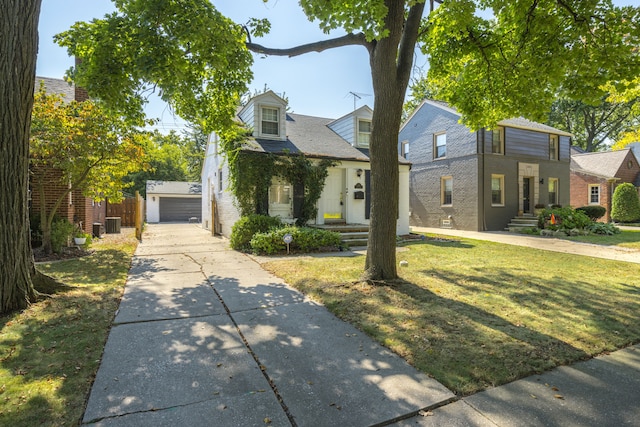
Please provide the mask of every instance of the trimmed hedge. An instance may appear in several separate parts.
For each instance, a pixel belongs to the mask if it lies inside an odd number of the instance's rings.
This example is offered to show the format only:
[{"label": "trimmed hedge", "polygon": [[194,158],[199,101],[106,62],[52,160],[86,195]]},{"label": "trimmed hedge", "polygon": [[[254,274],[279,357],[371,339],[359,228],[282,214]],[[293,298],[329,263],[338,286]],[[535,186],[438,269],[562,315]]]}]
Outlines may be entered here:
[{"label": "trimmed hedge", "polygon": [[598,205],[587,205],[589,206],[584,206],[576,208],[575,211],[580,211],[586,214],[592,221],[596,221],[604,216],[606,212],[606,208],[602,206]]},{"label": "trimmed hedge", "polygon": [[630,183],[624,183],[617,186],[613,194],[611,215],[612,219],[618,222],[634,222],[640,219],[640,199],[638,195],[638,192],[634,185]]}]

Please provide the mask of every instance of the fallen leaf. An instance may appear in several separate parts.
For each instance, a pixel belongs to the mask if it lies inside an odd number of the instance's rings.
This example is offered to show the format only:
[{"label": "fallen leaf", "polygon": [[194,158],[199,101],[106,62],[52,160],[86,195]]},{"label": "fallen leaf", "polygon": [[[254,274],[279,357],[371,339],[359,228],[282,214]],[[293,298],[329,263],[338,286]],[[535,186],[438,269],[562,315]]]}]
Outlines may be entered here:
[{"label": "fallen leaf", "polygon": [[559,391],[559,388],[555,386],[554,386],[550,388],[554,391]]},{"label": "fallen leaf", "polygon": [[271,422],[272,422],[270,418],[266,417],[265,417],[263,421],[264,421],[265,424],[271,424]]},{"label": "fallen leaf", "polygon": [[434,415],[432,411],[419,410],[418,415],[425,417],[429,416],[433,416]]},{"label": "fallen leaf", "polygon": [[529,395],[534,399],[538,399],[536,398],[538,397],[532,394]]},{"label": "fallen leaf", "polygon": [[559,394],[555,394],[554,397],[558,399],[562,399],[563,401],[564,397],[563,396]]}]

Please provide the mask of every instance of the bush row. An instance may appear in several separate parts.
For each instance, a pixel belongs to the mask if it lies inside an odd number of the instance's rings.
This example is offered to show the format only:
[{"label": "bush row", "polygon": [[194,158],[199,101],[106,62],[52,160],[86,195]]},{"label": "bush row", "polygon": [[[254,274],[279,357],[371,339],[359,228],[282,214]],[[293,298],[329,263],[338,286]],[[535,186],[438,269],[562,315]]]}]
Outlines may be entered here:
[{"label": "bush row", "polygon": [[556,232],[562,232],[568,235],[591,234],[589,233],[610,235],[619,233],[621,231],[612,224],[594,222],[605,214],[600,209],[591,209],[601,207],[597,206],[592,207],[585,207],[574,209],[569,207],[545,209],[538,215],[538,226],[541,230],[540,234],[545,235]]},{"label": "bush row", "polygon": [[283,239],[285,235],[290,234],[292,239],[288,249],[292,252],[305,253],[323,250],[327,251],[338,250],[341,246],[341,238],[339,233],[308,227],[300,227],[283,224],[279,218],[256,214],[243,217],[234,224],[231,235],[230,244],[233,249],[252,253],[269,255],[287,252],[287,246]]}]

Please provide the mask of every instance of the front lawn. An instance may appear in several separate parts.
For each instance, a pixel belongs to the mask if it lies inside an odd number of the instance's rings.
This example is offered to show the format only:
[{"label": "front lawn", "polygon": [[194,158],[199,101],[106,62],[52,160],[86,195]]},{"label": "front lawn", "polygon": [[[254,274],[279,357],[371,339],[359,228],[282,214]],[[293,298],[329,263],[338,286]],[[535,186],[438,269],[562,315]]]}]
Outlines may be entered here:
[{"label": "front lawn", "polygon": [[78,425],[84,410],[89,391],[101,359],[108,332],[123,291],[131,258],[137,243],[130,229],[123,229],[123,235],[110,235],[92,245],[96,253],[82,258],[40,265],[39,269],[73,287],[34,304],[24,311],[0,317],[0,425],[16,427],[21,426],[65,426]]},{"label": "front lawn", "polygon": [[619,234],[611,235],[600,235],[594,234],[586,236],[578,236],[566,237],[567,239],[575,241],[612,246],[617,246],[640,250],[640,227],[636,230],[622,230]]},{"label": "front lawn", "polygon": [[339,317],[351,323],[400,355],[420,370],[433,377],[458,394],[464,395],[606,352],[640,342],[640,264],[625,263],[467,239],[430,239],[426,241],[407,244],[407,251],[398,253],[397,261],[408,260],[408,267],[399,267],[400,281],[383,285],[356,283],[364,264],[364,257],[348,258],[303,258],[269,262],[266,267],[306,294],[319,301]]}]

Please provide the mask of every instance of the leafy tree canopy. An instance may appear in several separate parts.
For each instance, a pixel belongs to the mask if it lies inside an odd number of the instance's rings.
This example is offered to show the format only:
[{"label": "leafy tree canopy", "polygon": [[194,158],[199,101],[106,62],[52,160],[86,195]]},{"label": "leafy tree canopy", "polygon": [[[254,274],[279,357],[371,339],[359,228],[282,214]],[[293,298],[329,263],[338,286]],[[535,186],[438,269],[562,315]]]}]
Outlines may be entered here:
[{"label": "leafy tree canopy", "polygon": [[630,131],[640,123],[640,116],[635,115],[633,111],[638,99],[634,99],[628,102],[610,102],[606,96],[598,105],[591,105],[581,101],[566,99],[557,100],[553,103],[547,124],[564,130],[573,134],[573,144],[579,146],[588,152],[598,151],[609,148],[608,142],[619,139],[620,135]]},{"label": "leafy tree canopy", "polygon": [[[32,114],[30,145],[30,158],[31,170],[34,186],[34,196],[40,199],[40,227],[43,234],[43,245],[46,252],[51,250],[51,227],[55,214],[69,193],[76,190],[82,190],[83,194],[96,200],[107,198],[113,201],[121,200],[124,185],[123,178],[129,172],[140,169],[145,155],[144,149],[147,144],[146,135],[133,129],[128,121],[104,108],[100,102],[90,101],[64,103],[60,95],[49,94],[42,88],[36,93]],[[47,201],[51,194],[45,190],[46,182],[52,178],[50,174],[51,170],[58,171],[56,175],[66,192],[55,194],[56,199]]]},{"label": "leafy tree canopy", "polygon": [[630,144],[636,142],[640,142],[640,76],[636,76],[634,79],[626,80],[617,85],[609,84],[604,87],[609,91],[608,101],[620,103],[633,103],[631,110],[631,116],[634,121],[631,128],[621,133],[612,147],[612,149],[624,149]]},{"label": "leafy tree canopy", "polygon": [[91,96],[103,100],[111,107],[124,112],[130,117],[142,119],[142,108],[148,95],[157,89],[162,99],[170,104],[179,115],[188,121],[200,125],[206,132],[215,131],[222,133],[228,128],[241,96],[247,89],[247,83],[252,77],[251,68],[252,58],[245,46],[246,35],[243,28],[219,13],[208,0],[114,0],[117,11],[90,22],[77,22],[71,29],[56,36],[56,40],[60,45],[68,48],[69,54],[80,59],[80,63],[68,73],[77,85],[87,89]]},{"label": "leafy tree canopy", "polygon": [[[608,83],[614,86],[640,73],[640,7],[614,7],[610,0],[550,0],[505,2],[501,0],[448,0],[434,12],[426,28],[427,39],[422,51],[429,56],[430,67],[428,77],[431,87],[438,97],[453,104],[463,115],[463,121],[472,128],[489,127],[501,119],[523,115],[533,120],[543,121],[552,103],[559,94],[564,98],[581,101],[587,104],[597,105],[608,92],[603,86]],[[490,19],[477,16],[477,9],[489,10],[494,14]]]},{"label": "leafy tree canopy", "polygon": [[124,183],[131,183],[127,190],[132,193],[138,191],[142,196],[146,196],[146,180],[180,181],[200,181],[201,177],[202,163],[206,146],[206,136],[196,127],[192,126],[183,136],[173,131],[166,135],[156,131],[150,134],[150,141],[146,150],[146,168],[129,173],[124,179]]}]

